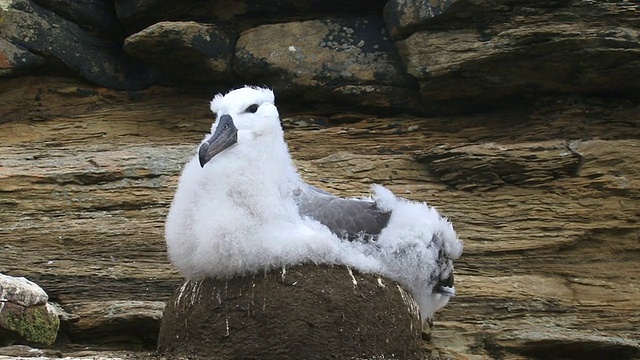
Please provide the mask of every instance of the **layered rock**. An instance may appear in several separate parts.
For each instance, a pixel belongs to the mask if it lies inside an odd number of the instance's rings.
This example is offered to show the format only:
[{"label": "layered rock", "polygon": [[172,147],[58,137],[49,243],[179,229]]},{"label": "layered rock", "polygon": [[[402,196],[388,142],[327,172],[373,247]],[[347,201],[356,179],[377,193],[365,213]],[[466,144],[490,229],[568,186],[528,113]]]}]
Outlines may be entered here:
[{"label": "layered rock", "polygon": [[2,22],[0,22],[0,38],[4,39],[0,45],[5,61],[1,61],[5,74],[14,75],[30,72],[78,76],[96,84],[115,89],[131,89],[147,87],[160,78],[152,75],[153,71],[126,57],[117,41],[110,41],[92,35],[84,30],[77,24],[62,17],[51,11],[42,8],[28,0],[13,0],[2,4]]},{"label": "layered rock", "polygon": [[[305,179],[322,188],[347,196],[363,196],[371,183],[383,184],[405,197],[428,202],[451,219],[465,245],[465,252],[456,265],[457,296],[436,315],[430,341],[422,345],[441,356],[543,357],[554,353],[585,355],[575,349],[582,346],[597,354],[607,351],[628,359],[637,357],[638,300],[637,251],[638,156],[638,104],[624,100],[573,97],[541,99],[536,107],[465,116],[427,117],[382,117],[355,113],[317,114],[282,112],[291,153]],[[6,116],[35,120],[2,122],[0,189],[3,212],[0,237],[6,239],[0,252],[0,271],[15,276],[27,276],[41,284],[74,318],[62,327],[61,337],[87,346],[98,344],[138,351],[152,345],[150,339],[137,336],[141,325],[149,335],[158,331],[157,309],[143,305],[126,307],[127,302],[166,302],[183,281],[167,261],[162,225],[183,163],[195,153],[212,120],[207,103],[211,95],[193,95],[168,89],[131,94],[113,92],[63,80],[42,78],[27,83],[15,78],[0,96]],[[282,110],[291,104],[279,100]]]},{"label": "layered rock", "polygon": [[137,32],[155,23],[163,21],[179,21],[194,20],[215,24],[236,32],[241,32],[256,26],[264,24],[287,22],[293,20],[305,20],[331,16],[357,16],[365,14],[380,14],[386,0],[360,0],[348,2],[337,0],[313,0],[309,1],[287,0],[275,2],[268,0],[225,0],[212,2],[204,0],[189,0],[173,3],[160,0],[116,0],[115,3],[119,18],[132,32]]},{"label": "layered rock", "polygon": [[135,350],[148,349],[155,349],[160,323],[165,305],[165,301],[113,300],[105,301],[86,301],[70,302],[65,305],[66,310],[75,315],[64,332],[70,342],[79,343],[99,344],[103,346],[116,346],[123,349]]},{"label": "layered rock", "polygon": [[[435,357],[546,358],[550,356],[638,358],[638,216],[639,62],[638,5],[632,1],[391,0],[387,2],[287,1],[200,1],[170,2],[155,0],[80,1],[14,0],[0,3],[0,193],[0,272],[37,281],[61,307],[60,339],[70,342],[71,347],[30,352],[20,347],[0,348],[0,357],[80,355],[74,345],[112,347],[106,358],[146,357],[159,327],[159,308],[183,282],[167,260],[162,226],[182,164],[192,155],[213,121],[207,104],[215,92],[243,82],[274,86],[293,158],[307,181],[342,195],[362,196],[372,183],[380,183],[409,198],[428,202],[451,219],[465,244],[465,253],[456,266],[457,297],[436,316],[430,341],[422,344]],[[160,84],[180,84],[177,88],[143,87]]]},{"label": "layered rock", "polygon": [[15,76],[37,73],[78,76],[96,84],[117,89],[138,89],[170,81],[182,85],[197,84],[211,89],[247,83],[268,85],[277,89],[281,96],[301,101],[321,102],[424,114],[468,112],[510,104],[531,103],[536,96],[561,93],[582,94],[615,94],[628,97],[639,89],[637,83],[628,79],[640,77],[640,38],[637,5],[631,2],[596,2],[584,0],[564,0],[547,3],[533,1],[391,0],[387,2],[287,1],[208,1],[194,0],[178,3],[158,1],[118,0],[114,8],[104,2],[92,0],[67,4],[48,0],[16,0],[6,3],[0,41],[0,74]]},{"label": "layered rock", "polygon": [[638,90],[638,83],[628,81],[629,77],[639,78],[640,38],[638,17],[633,15],[637,5],[625,2],[559,1],[555,3],[494,1],[480,1],[474,2],[441,0],[424,8],[424,1],[391,1],[386,8],[387,25],[396,38],[403,38],[397,42],[397,49],[405,64],[407,72],[420,80],[420,89],[423,97],[460,107],[469,106],[477,108],[509,98],[521,101],[523,96],[548,93],[614,93],[622,95]]}]

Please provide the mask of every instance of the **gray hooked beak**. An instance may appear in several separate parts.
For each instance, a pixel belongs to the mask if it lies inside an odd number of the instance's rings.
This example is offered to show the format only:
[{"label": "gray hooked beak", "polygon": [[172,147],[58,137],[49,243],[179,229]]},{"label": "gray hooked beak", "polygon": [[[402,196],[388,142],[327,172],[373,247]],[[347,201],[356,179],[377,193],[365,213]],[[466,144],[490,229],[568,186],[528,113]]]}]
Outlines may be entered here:
[{"label": "gray hooked beak", "polygon": [[237,130],[230,115],[222,115],[219,119],[216,129],[212,136],[203,143],[202,144],[199,149],[199,160],[201,167],[208,163],[212,158],[224,150],[228,148],[237,142]]}]

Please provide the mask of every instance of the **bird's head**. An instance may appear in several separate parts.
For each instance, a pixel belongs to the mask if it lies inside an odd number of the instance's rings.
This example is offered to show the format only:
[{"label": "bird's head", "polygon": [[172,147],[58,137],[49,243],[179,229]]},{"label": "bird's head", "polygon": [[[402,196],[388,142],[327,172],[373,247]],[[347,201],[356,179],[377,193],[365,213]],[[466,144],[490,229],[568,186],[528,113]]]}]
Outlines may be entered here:
[{"label": "bird's head", "polygon": [[437,256],[435,260],[435,270],[432,274],[430,283],[431,289],[431,294],[427,305],[421,305],[421,311],[423,314],[423,319],[431,323],[432,319],[433,313],[446,305],[451,297],[456,295],[454,283],[454,268],[453,261],[461,256],[463,248],[463,244],[457,237],[449,223],[445,221],[445,226],[441,227],[441,231],[435,233],[432,242],[435,251],[437,248]]},{"label": "bird's head", "polygon": [[281,128],[278,110],[274,104],[274,94],[270,89],[246,86],[232,91],[224,95],[218,93],[211,102],[211,109],[217,116],[211,130],[212,135],[201,144],[199,151],[200,166],[204,167],[212,158],[226,149],[238,143],[248,142],[269,135],[281,136]]}]

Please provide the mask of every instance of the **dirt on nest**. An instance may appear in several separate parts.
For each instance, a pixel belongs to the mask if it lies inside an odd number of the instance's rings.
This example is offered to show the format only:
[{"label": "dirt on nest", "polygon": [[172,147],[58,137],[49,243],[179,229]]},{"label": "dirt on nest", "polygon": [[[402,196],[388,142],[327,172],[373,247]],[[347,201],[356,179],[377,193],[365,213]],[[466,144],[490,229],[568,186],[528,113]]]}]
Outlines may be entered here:
[{"label": "dirt on nest", "polygon": [[416,305],[408,294],[393,282],[373,275],[356,273],[342,266],[303,266],[292,268],[273,270],[268,273],[225,280],[206,279],[201,281],[188,281],[174,293],[165,310],[158,342],[159,354],[194,358],[223,359],[265,359],[288,358],[313,359],[424,359],[420,346],[421,327]]}]

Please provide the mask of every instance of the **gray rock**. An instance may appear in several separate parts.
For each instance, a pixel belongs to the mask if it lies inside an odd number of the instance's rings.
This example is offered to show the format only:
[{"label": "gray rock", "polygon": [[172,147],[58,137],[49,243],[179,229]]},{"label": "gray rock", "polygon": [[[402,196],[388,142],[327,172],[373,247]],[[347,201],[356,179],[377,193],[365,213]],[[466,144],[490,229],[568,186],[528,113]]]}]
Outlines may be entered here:
[{"label": "gray rock", "polygon": [[188,281],[169,299],[163,318],[158,341],[158,353],[173,358],[187,356],[191,357],[225,359],[289,359],[420,359],[422,354],[419,344],[421,327],[417,307],[411,296],[394,282],[371,275],[355,273],[345,267],[315,266],[311,265],[274,270],[267,273],[224,280],[206,279],[202,281]]},{"label": "gray rock", "polygon": [[[637,26],[638,21],[625,14],[621,6],[606,3],[581,1],[576,4],[565,4],[563,11],[571,12],[578,21],[566,22],[554,18],[562,15],[560,11],[551,13],[543,7],[529,7],[531,15],[514,18],[512,22],[491,24],[480,30],[469,27],[461,29],[439,29],[435,28],[414,33],[406,39],[397,42],[397,48],[408,73],[421,80],[421,92],[424,97],[436,101],[447,101],[451,98],[453,106],[484,106],[504,102],[505,98],[520,99],[527,94],[556,93],[631,93],[640,89],[640,83],[627,80],[640,77],[640,33]],[[485,4],[484,13],[491,12],[491,4]],[[610,27],[597,23],[592,20],[597,19]],[[497,16],[490,21],[497,22],[501,18]]]},{"label": "gray rock", "polygon": [[154,348],[165,303],[160,301],[135,301],[119,300],[117,301],[83,301],[66,305],[64,310],[73,314],[72,322],[68,324],[69,328],[68,333],[69,339],[74,342],[106,344],[126,340],[131,347],[142,348]]},{"label": "gray rock", "polygon": [[347,85],[377,85],[401,87],[409,87],[414,82],[403,72],[400,60],[396,55],[393,44],[386,36],[382,20],[378,18],[358,18],[304,21],[260,26],[241,34],[236,46],[234,65],[235,72],[246,81],[264,83],[274,87],[281,94],[287,95],[324,96],[335,88]]},{"label": "gray rock", "polygon": [[25,49],[2,38],[0,38],[0,76],[4,76],[8,75],[12,76],[27,72],[32,69],[41,66],[45,63],[45,59],[40,56],[34,54]]},{"label": "gray rock", "polygon": [[459,0],[389,0],[384,8],[384,17],[387,28],[392,38],[395,40],[405,37],[413,32],[417,29],[429,23],[433,18],[445,13],[454,4]]},{"label": "gray rock", "polygon": [[628,93],[636,91],[640,86],[636,79],[640,78],[640,33],[637,29],[622,28],[612,31],[580,24],[548,25],[543,32],[537,25],[518,27],[500,32],[490,37],[473,29],[442,32],[426,31],[413,34],[408,39],[398,42],[398,51],[404,59],[409,74],[421,79],[421,93],[426,98],[443,100],[455,98],[460,99],[472,99],[475,105],[506,98],[515,94],[564,92],[587,93],[615,92]]},{"label": "gray rock", "polygon": [[55,309],[47,302],[48,297],[44,290],[34,283],[22,277],[17,278],[0,274],[0,331],[0,345],[10,345],[16,342],[50,345],[56,340],[59,327],[59,320]]},{"label": "gray rock", "polygon": [[44,72],[52,74],[75,75],[102,86],[119,89],[133,89],[146,87],[159,79],[152,77],[152,73],[131,59],[126,57],[117,43],[111,43],[87,33],[76,24],[63,18],[52,12],[39,7],[28,0],[14,0],[3,5],[3,20],[0,24],[0,36],[6,40],[46,59],[46,66],[42,67]]},{"label": "gray rock", "polygon": [[128,37],[124,43],[124,51],[131,56],[157,67],[173,78],[181,82],[205,83],[226,82],[232,78],[231,63],[235,39],[214,25],[191,22],[160,22]]},{"label": "gray rock", "polygon": [[28,307],[47,304],[48,296],[42,288],[36,284],[23,277],[14,277],[0,274],[0,303],[12,303],[24,307]]},{"label": "gray rock", "polygon": [[113,1],[105,0],[77,0],[71,1],[49,0],[33,0],[34,3],[48,10],[51,10],[65,19],[75,23],[88,32],[94,34],[107,38],[114,39],[120,39],[123,35],[123,28],[117,18]]}]

